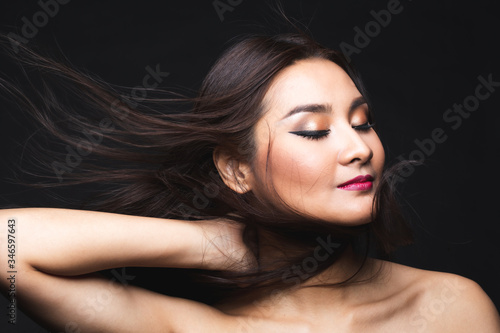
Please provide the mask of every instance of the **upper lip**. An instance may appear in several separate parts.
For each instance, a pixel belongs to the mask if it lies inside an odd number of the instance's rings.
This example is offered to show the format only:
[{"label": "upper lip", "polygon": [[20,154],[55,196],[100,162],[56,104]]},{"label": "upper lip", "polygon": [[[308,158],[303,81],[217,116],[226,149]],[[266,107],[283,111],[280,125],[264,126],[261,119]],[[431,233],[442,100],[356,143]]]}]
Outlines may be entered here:
[{"label": "upper lip", "polygon": [[360,175],[344,183],[339,185],[338,187],[342,187],[353,183],[365,182],[374,180],[372,179],[374,178],[370,175],[369,174],[365,175]]}]

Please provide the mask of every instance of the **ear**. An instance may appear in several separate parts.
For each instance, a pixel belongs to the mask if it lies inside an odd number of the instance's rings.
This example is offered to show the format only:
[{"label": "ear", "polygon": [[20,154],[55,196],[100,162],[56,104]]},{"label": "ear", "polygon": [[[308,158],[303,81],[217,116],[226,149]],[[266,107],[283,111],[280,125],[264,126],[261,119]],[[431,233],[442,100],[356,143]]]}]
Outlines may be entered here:
[{"label": "ear", "polygon": [[219,147],[213,151],[213,161],[222,179],[226,185],[234,191],[241,194],[248,192],[252,189],[253,179],[253,174],[249,164],[238,159],[233,156],[226,151]]}]

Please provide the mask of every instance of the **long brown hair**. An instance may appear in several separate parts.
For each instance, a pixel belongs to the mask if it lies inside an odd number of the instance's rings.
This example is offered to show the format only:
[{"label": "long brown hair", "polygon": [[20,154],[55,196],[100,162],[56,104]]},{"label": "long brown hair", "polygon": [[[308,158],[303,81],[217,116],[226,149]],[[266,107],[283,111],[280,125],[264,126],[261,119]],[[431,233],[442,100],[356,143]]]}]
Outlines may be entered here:
[{"label": "long brown hair", "polygon": [[[34,118],[45,131],[57,139],[60,152],[34,143],[30,154],[41,167],[39,176],[46,180],[30,185],[45,188],[92,183],[111,186],[82,203],[81,208],[116,213],[178,219],[197,220],[223,217],[246,225],[245,240],[258,258],[256,229],[261,228],[283,240],[281,247],[290,255],[272,267],[261,266],[258,271],[236,272],[221,272],[195,271],[198,280],[209,284],[213,290],[224,290],[223,295],[259,287],[287,287],[291,278],[305,278],[288,270],[284,279],[285,270],[311,257],[321,238],[339,244],[326,260],[317,262],[317,267],[307,275],[306,280],[332,265],[349,245],[359,248],[366,258],[368,246],[366,242],[371,238],[382,254],[388,254],[397,247],[411,242],[411,233],[400,212],[394,196],[394,187],[391,181],[394,170],[386,168],[374,196],[372,223],[358,227],[342,227],[323,221],[313,220],[259,199],[251,192],[239,195],[224,184],[213,161],[214,148],[222,148],[241,159],[251,160],[255,151],[253,136],[254,126],[262,115],[262,100],[273,79],[280,71],[301,59],[322,58],[338,64],[352,79],[363,96],[367,95],[359,76],[342,54],[322,46],[303,33],[271,36],[247,36],[226,50],[211,68],[196,96],[189,97],[156,88],[142,88],[140,101],[123,97],[118,89],[91,75],[59,61],[55,61],[21,45],[18,53],[11,55],[23,70],[20,80],[27,80],[23,89],[5,77],[0,77],[0,89],[9,99]],[[2,38],[2,51],[10,54],[8,39]]]}]

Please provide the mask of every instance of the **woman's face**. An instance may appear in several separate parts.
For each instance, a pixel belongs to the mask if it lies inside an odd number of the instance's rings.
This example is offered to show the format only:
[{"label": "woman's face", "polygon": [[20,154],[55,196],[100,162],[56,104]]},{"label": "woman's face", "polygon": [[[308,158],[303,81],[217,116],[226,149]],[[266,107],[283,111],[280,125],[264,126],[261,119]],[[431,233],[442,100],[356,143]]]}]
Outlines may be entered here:
[{"label": "woman's face", "polygon": [[[283,70],[274,80],[263,101],[265,114],[255,127],[256,157],[252,164],[254,174],[252,189],[257,194],[276,194],[289,206],[303,214],[344,225],[356,225],[370,222],[373,196],[382,171],[385,157],[382,145],[377,134],[370,126],[368,108],[362,96],[348,75],[336,63],[323,59],[308,59],[299,61]],[[370,175],[374,181],[364,181],[347,186],[340,186],[356,177]],[[269,168],[265,171],[269,152]]]}]

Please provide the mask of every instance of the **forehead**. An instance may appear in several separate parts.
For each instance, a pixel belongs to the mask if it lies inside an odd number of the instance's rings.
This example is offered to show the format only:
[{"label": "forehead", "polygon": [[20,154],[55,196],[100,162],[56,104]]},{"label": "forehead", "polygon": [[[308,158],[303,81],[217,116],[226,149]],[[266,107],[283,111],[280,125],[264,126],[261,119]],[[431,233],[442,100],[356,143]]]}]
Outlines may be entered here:
[{"label": "forehead", "polygon": [[325,59],[313,58],[298,61],[294,64],[281,71],[274,79],[270,87],[264,97],[263,104],[267,112],[265,118],[273,117],[280,119],[286,115],[288,111],[299,105],[312,104],[322,104],[331,105],[334,110],[351,103],[354,98],[361,96],[354,83],[344,70],[339,66],[331,61]]}]

